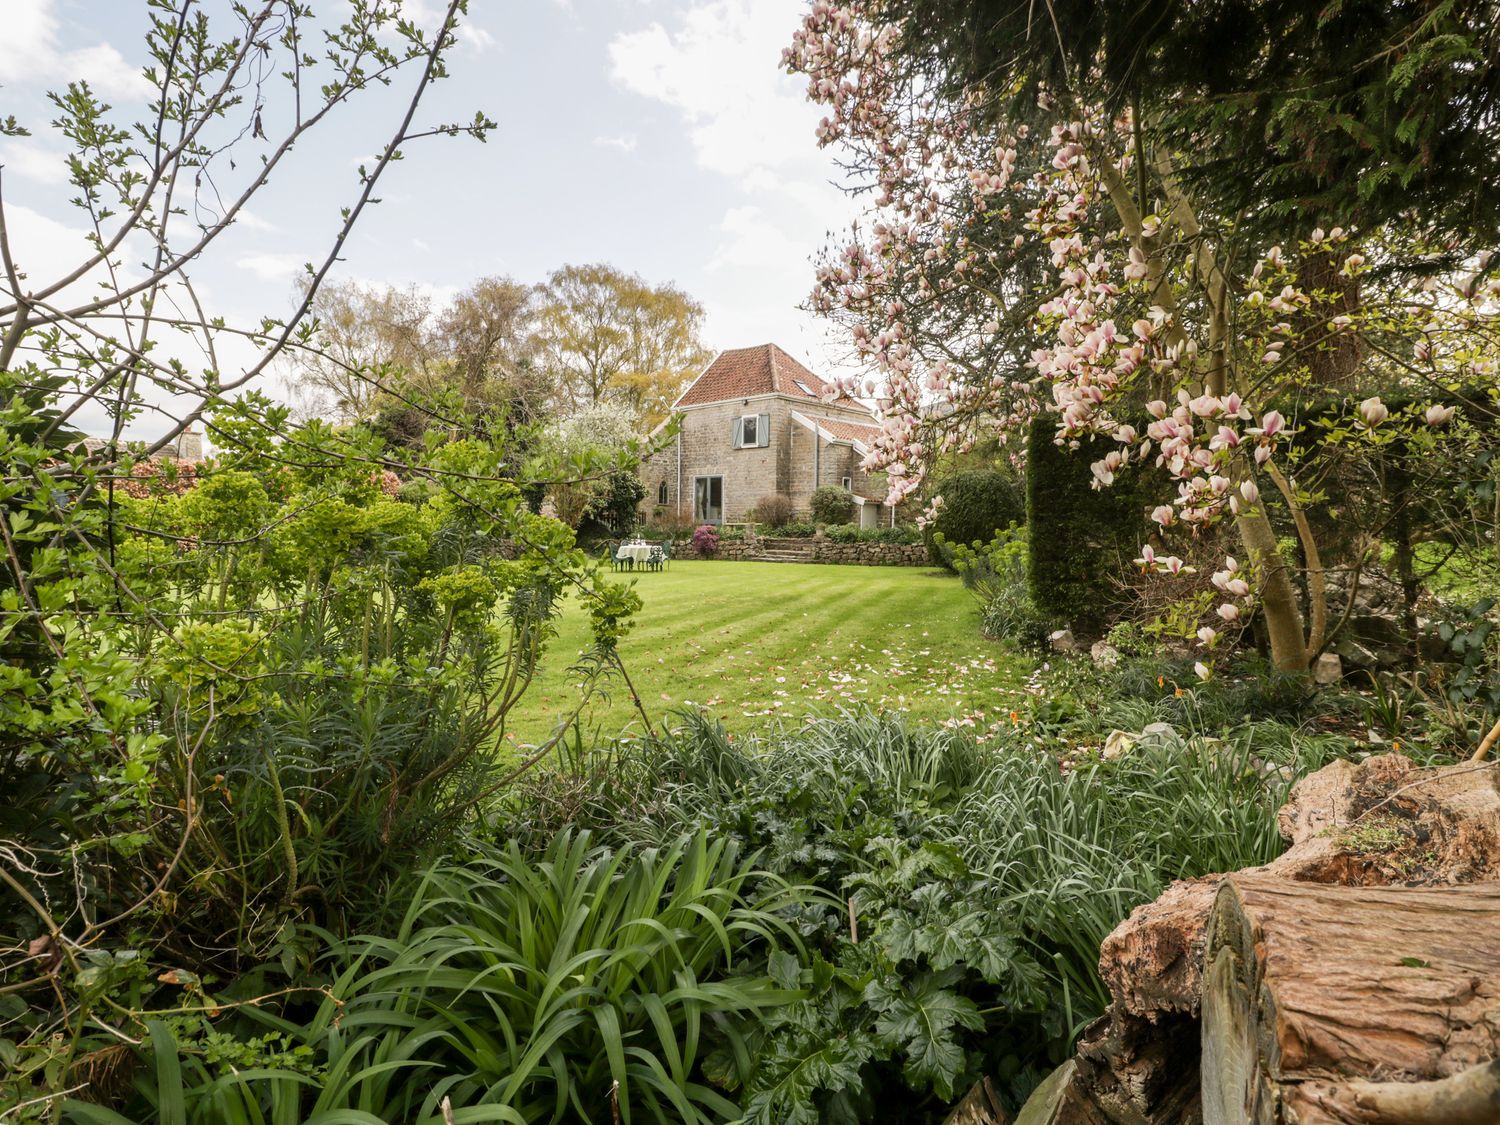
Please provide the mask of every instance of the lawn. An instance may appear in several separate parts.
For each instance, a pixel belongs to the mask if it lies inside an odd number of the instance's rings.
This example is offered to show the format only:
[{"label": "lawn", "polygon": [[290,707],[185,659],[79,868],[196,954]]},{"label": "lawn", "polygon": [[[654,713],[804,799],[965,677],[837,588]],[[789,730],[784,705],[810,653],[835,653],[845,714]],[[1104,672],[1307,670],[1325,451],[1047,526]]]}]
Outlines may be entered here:
[{"label": "lawn", "polygon": [[[917,719],[987,727],[1008,715],[1032,665],[1028,660],[979,636],[976,604],[955,577],[929,569],[678,560],[666,571],[629,575],[644,604],[621,648],[622,658],[654,723],[671,710],[698,705],[741,732],[776,720],[863,706],[903,712]],[[586,616],[570,604],[537,678],[512,719],[508,737],[519,743],[541,742],[578,701],[579,675],[568,667],[588,642]],[[584,713],[588,727],[608,736],[640,721],[622,685],[615,684]]]}]

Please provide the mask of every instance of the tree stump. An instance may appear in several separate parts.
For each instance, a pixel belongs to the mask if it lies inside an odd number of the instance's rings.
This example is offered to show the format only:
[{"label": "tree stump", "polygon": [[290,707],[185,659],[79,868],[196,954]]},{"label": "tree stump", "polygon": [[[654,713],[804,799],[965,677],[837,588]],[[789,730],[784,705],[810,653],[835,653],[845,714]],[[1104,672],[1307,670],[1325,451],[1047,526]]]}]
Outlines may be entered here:
[{"label": "tree stump", "polygon": [[[1455,1097],[1468,1096],[1484,1114],[1474,1121],[1500,1121],[1500,1102],[1484,1108],[1486,1066],[1500,1055],[1500,885],[1488,883],[1455,888],[1327,885],[1287,880],[1266,872],[1228,876],[1219,891],[1209,923],[1202,997],[1202,1108],[1204,1125],[1320,1125],[1464,1120],[1443,1116],[1373,1116],[1383,1112],[1417,1113],[1424,1100],[1445,1113],[1458,1112]],[[1441,1085],[1473,1071],[1476,1077]]]},{"label": "tree stump", "polygon": [[[1472,764],[1426,769],[1397,754],[1333,763],[1299,782],[1278,820],[1289,850],[1265,868],[1174,883],[1157,901],[1138,907],[1102,944],[1099,970],[1114,1000],[1108,1013],[1085,1031],[1073,1060],[1027,1106],[1018,1121],[1065,1125],[1194,1125],[1200,1121],[1395,1123],[1428,1125],[1424,1118],[1372,1117],[1370,1106],[1414,1097],[1431,1103],[1454,1093],[1421,1092],[1422,1078],[1458,1083],[1466,1055],[1460,1050],[1429,1071],[1399,1071],[1400,1062],[1373,1054],[1370,1068],[1322,1074],[1314,1066],[1301,1078],[1264,1080],[1261,1025],[1247,998],[1239,1016],[1223,1015],[1211,1045],[1200,1026],[1200,997],[1214,991],[1220,1014],[1229,1011],[1233,988],[1249,993],[1255,941],[1219,963],[1205,961],[1212,911],[1221,896],[1262,881],[1301,901],[1357,892],[1398,895],[1363,911],[1354,934],[1325,928],[1345,906],[1308,918],[1295,954],[1304,959],[1309,993],[1324,985],[1324,963],[1341,965],[1354,949],[1379,968],[1437,986],[1434,971],[1400,963],[1403,957],[1449,967],[1445,987],[1461,989],[1465,969],[1486,983],[1473,992],[1489,995],[1500,966],[1500,941],[1487,906],[1500,891],[1500,769]],[[1464,936],[1471,951],[1444,962],[1407,947],[1414,940],[1443,937],[1440,919],[1419,909],[1432,894],[1449,894],[1470,904],[1457,919],[1475,912],[1490,919]],[[1269,1117],[1246,1116],[1252,1085],[1280,1086],[1264,1107]],[[1301,1106],[1316,1094],[1328,1107],[1364,1097],[1358,1111]],[[1203,1095],[1220,1098],[1212,1118],[1200,1102],[1200,1071]],[[1385,990],[1387,977],[1369,977],[1367,990]],[[1444,1011],[1440,987],[1425,1010]],[[1490,1031],[1500,1027],[1500,1005],[1493,1005]],[[1463,1089],[1484,1090],[1483,1074]],[[1408,932],[1407,903],[1418,907]],[[1351,1005],[1362,1002],[1356,991],[1344,997]],[[1348,1052],[1335,1042],[1332,1055]]]},{"label": "tree stump", "polygon": [[973,1085],[966,1096],[953,1108],[945,1119],[943,1125],[1010,1125],[1010,1120],[1005,1110],[992,1080],[987,1075]]}]

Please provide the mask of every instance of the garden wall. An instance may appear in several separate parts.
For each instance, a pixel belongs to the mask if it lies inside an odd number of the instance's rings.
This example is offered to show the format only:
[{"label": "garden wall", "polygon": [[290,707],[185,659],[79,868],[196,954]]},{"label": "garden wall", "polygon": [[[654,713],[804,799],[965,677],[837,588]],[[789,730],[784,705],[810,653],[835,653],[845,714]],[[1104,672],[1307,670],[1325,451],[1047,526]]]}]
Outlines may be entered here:
[{"label": "garden wall", "polygon": [[930,566],[925,544],[871,543],[836,543],[826,540],[807,540],[812,548],[812,557],[807,561],[819,563],[855,565],[900,566]]},{"label": "garden wall", "polygon": [[[870,542],[836,543],[826,539],[806,538],[775,540],[721,540],[717,551],[712,557],[722,561],[764,561],[767,547],[795,544],[784,548],[786,553],[805,552],[805,557],[798,560],[809,563],[878,566],[930,566],[925,547],[922,543],[907,544]],[[700,557],[694,549],[690,540],[674,541],[673,557],[687,559]],[[617,544],[611,542],[611,553]]]}]

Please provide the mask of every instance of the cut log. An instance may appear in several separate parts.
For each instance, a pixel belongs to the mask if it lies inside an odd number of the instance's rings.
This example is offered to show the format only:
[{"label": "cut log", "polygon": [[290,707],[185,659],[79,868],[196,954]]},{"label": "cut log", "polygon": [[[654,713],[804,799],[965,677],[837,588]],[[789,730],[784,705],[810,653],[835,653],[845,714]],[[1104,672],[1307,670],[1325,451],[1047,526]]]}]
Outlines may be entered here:
[{"label": "cut log", "polygon": [[1390,1083],[1425,1084],[1454,1077],[1500,1056],[1500,885],[1488,883],[1458,888],[1333,886],[1293,881],[1262,872],[1230,875],[1221,886],[1208,928],[1202,1007],[1202,1108],[1204,1125],[1295,1123],[1303,1125],[1407,1120],[1369,1116],[1372,1104],[1397,1105]]},{"label": "cut log", "polygon": [[987,1075],[974,1084],[964,1098],[954,1107],[944,1121],[944,1125],[1010,1125],[1010,1121],[992,1081]]},{"label": "cut log", "polygon": [[[1273,863],[1236,876],[1261,875],[1293,885],[1334,884],[1358,886],[1494,884],[1500,877],[1500,768],[1471,765],[1423,769],[1397,753],[1355,762],[1338,761],[1300,781],[1280,814],[1279,825],[1290,849]],[[1066,1090],[1052,1090],[1051,1115],[1036,1119],[1072,1123],[1108,1122],[1112,1125],[1192,1125],[1199,1121],[1200,995],[1206,986],[1204,957],[1210,913],[1227,875],[1176,882],[1156,901],[1137,908],[1102,944],[1099,970],[1113,998],[1108,1014],[1089,1028],[1080,1041]],[[1206,1073],[1234,1065],[1223,1057],[1226,1037],[1201,1064]],[[1223,988],[1232,964],[1219,967],[1215,982]],[[1377,1081],[1392,1077],[1390,1070],[1376,1070],[1363,1076]],[[1314,964],[1322,953],[1310,951]]]}]

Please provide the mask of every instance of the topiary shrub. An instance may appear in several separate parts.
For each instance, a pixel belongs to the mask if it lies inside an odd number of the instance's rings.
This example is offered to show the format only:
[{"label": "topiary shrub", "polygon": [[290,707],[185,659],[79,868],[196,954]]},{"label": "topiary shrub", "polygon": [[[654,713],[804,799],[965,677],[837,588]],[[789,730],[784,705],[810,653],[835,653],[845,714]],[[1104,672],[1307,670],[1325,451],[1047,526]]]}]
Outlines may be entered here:
[{"label": "topiary shrub", "polygon": [[1043,616],[1066,622],[1076,631],[1090,635],[1103,633],[1121,599],[1120,582],[1149,532],[1146,512],[1175,494],[1168,478],[1147,466],[1121,474],[1111,487],[1095,490],[1090,465],[1118,444],[1106,438],[1085,439],[1076,450],[1055,444],[1056,417],[1043,416],[1034,422],[1028,434],[1027,502],[1030,586],[1033,604]]},{"label": "topiary shrub", "polygon": [[811,513],[813,522],[822,524],[839,525],[853,521],[856,506],[852,493],[840,486],[821,486],[813,492],[810,502]]},{"label": "topiary shrub", "polygon": [[1019,479],[994,469],[958,473],[936,483],[930,493],[943,499],[936,519],[927,525],[923,536],[932,564],[953,570],[950,555],[941,549],[934,537],[940,533],[949,544],[988,543],[1011,524],[1024,521],[1026,515],[1025,494]]},{"label": "topiary shrub", "polygon": [[752,517],[756,523],[775,529],[780,529],[792,520],[793,508],[791,498],[783,494],[773,494],[762,497],[755,505],[752,511]]}]

